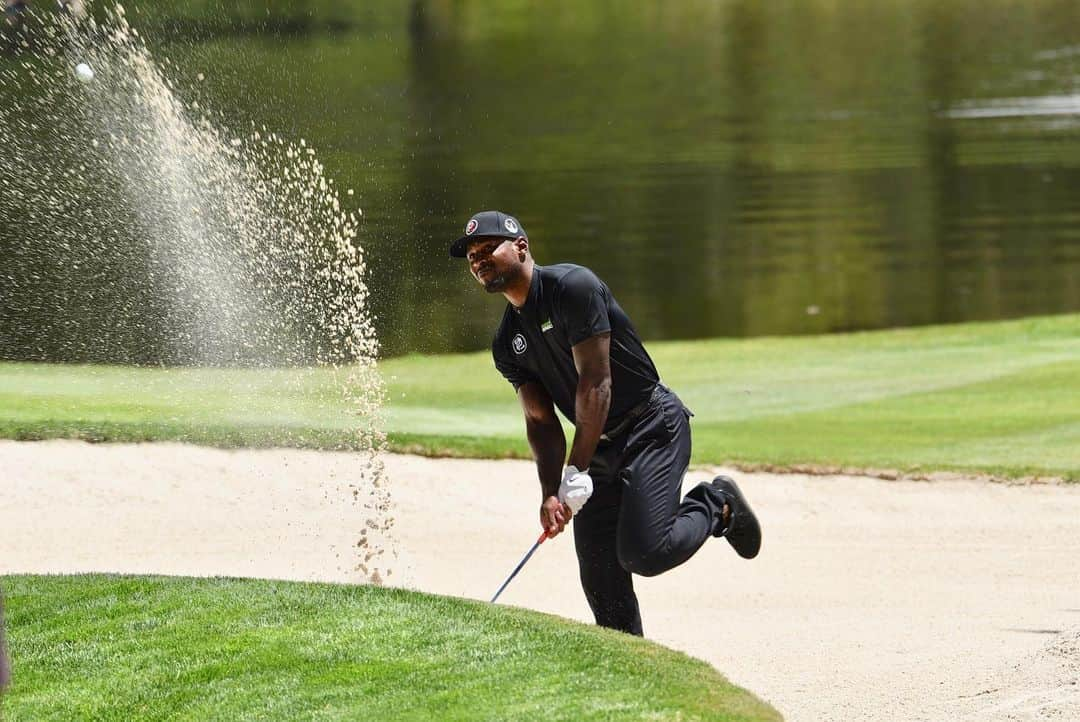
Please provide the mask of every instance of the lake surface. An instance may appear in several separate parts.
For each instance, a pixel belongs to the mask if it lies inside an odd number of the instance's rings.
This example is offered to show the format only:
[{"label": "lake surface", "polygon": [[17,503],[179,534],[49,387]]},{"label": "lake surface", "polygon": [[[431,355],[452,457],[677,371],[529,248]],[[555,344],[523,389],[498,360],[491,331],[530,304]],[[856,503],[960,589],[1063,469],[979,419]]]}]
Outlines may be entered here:
[{"label": "lake surface", "polygon": [[[447,2],[292,3],[265,15],[248,2],[229,12],[185,2],[131,15],[160,58],[169,57],[179,94],[218,110],[229,127],[264,125],[312,144],[339,186],[355,188],[381,341],[386,354],[486,348],[501,312],[501,298],[484,294],[446,250],[473,211],[498,207],[522,220],[539,263],[571,261],[588,265],[607,281],[646,339],[803,334],[1080,311],[1080,4],[1073,1],[806,0],[655,3],[546,1],[485,3]],[[0,320],[4,358],[104,359],[51,344],[60,322],[19,318],[9,309]],[[0,228],[0,250],[6,255],[39,242],[9,223]],[[169,360],[147,340],[141,360]]]}]

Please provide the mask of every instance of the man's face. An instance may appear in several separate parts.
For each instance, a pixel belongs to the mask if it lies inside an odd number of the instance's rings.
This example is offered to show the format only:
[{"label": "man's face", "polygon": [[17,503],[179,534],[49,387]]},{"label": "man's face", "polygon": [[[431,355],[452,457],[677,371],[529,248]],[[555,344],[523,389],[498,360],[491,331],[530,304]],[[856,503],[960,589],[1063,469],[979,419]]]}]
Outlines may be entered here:
[{"label": "man's face", "polygon": [[472,274],[489,293],[497,293],[502,291],[519,270],[521,263],[518,250],[511,238],[479,238],[468,245],[466,258]]}]

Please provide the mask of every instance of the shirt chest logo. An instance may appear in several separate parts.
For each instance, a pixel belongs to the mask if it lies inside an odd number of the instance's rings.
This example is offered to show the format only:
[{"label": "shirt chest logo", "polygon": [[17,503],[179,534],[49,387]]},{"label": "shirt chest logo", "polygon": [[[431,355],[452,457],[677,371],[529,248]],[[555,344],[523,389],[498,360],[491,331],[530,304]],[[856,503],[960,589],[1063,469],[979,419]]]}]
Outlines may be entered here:
[{"label": "shirt chest logo", "polygon": [[523,354],[527,348],[527,343],[525,338],[520,332],[512,338],[512,350],[518,355]]}]

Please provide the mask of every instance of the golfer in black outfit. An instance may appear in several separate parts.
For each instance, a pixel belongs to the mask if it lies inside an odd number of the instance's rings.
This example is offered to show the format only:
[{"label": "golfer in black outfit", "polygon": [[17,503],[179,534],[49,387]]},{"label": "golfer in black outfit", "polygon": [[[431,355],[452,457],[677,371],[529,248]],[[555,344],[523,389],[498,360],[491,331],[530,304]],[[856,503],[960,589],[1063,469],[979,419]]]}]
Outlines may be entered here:
[{"label": "golfer in black outfit", "polygon": [[[680,500],[682,480],[691,452],[690,412],[672,391],[661,384],[655,367],[629,320],[606,285],[590,269],[570,263],[541,267],[531,259],[527,235],[515,218],[497,211],[484,211],[470,218],[463,235],[451,245],[450,256],[467,258],[472,274],[490,293],[502,293],[509,302],[492,346],[496,367],[515,388],[525,415],[527,434],[537,464],[542,493],[540,521],[550,538],[560,533],[572,517],[582,585],[598,624],[641,636],[642,626],[631,574],[654,576],[688,560],[709,536],[725,536],[740,556],[751,559],[759,552],[761,536],[758,522],[738,487],[726,476],[698,485]],[[556,408],[576,426],[569,454]]]}]

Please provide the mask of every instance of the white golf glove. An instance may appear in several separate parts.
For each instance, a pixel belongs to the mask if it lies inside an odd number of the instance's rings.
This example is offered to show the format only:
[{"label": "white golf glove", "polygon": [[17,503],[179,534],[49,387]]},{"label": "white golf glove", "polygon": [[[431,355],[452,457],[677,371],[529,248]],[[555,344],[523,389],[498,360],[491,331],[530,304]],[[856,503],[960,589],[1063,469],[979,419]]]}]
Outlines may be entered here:
[{"label": "white golf glove", "polygon": [[570,507],[571,511],[576,515],[589,499],[593,492],[593,482],[587,470],[579,471],[573,464],[565,467],[558,494],[559,501]]}]

